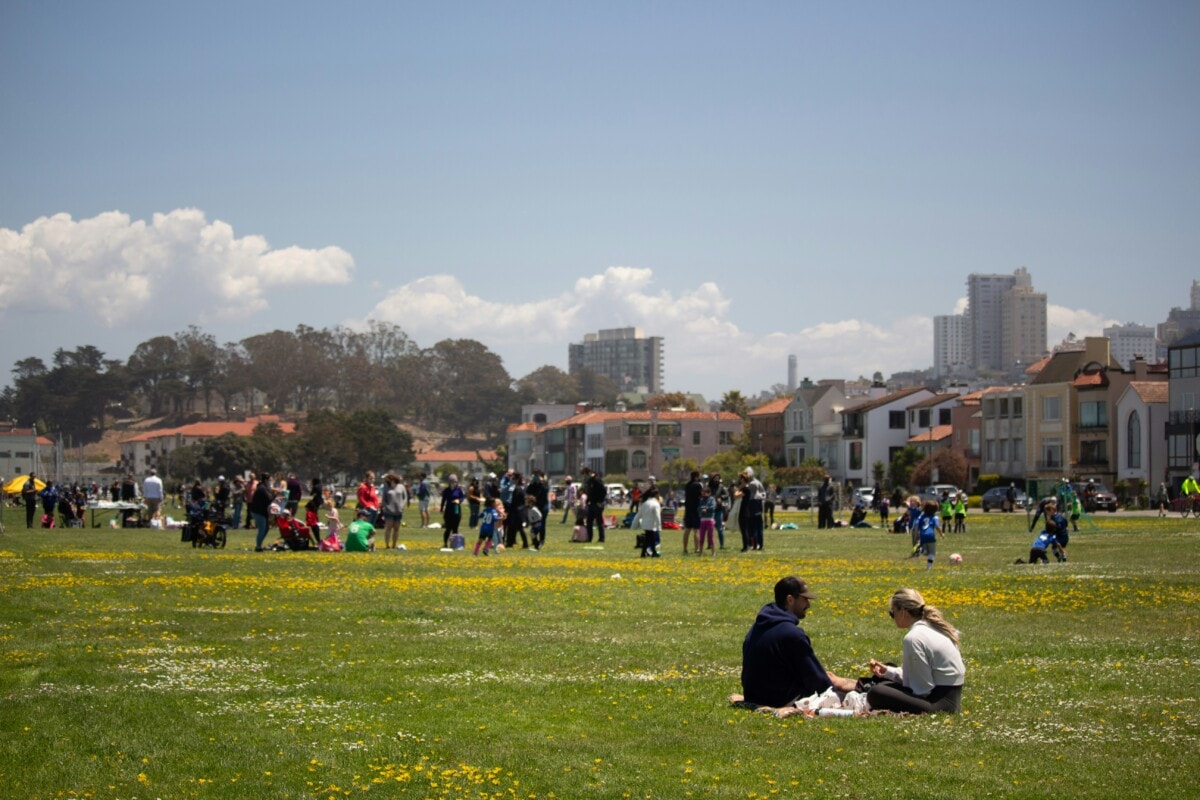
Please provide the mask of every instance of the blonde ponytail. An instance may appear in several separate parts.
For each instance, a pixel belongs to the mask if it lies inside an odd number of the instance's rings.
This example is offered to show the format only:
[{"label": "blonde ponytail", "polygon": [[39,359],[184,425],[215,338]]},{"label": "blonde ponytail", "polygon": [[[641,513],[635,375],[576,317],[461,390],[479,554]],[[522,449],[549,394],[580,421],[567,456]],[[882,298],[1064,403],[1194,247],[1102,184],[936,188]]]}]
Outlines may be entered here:
[{"label": "blonde ponytail", "polygon": [[904,588],[896,591],[891,598],[890,605],[893,610],[903,610],[916,620],[922,620],[951,640],[955,646],[959,646],[959,633],[944,617],[941,611],[937,607],[926,604],[923,597],[915,589]]}]

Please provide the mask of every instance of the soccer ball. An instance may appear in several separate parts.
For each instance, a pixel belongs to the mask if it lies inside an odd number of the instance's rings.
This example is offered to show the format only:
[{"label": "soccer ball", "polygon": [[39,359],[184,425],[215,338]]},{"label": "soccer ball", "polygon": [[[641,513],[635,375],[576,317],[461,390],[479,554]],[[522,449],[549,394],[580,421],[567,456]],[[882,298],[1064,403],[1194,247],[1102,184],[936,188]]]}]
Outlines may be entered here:
[{"label": "soccer ball", "polygon": [[950,562],[955,564],[959,564],[963,561],[961,554],[957,553],[952,553],[949,557]]}]

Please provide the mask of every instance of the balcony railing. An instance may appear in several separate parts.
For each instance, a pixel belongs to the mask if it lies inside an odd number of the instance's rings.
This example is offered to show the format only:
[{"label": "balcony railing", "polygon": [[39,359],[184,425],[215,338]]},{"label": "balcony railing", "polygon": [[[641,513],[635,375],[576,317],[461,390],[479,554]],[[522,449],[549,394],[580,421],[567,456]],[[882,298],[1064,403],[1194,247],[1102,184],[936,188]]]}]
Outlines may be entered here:
[{"label": "balcony railing", "polygon": [[1109,459],[1106,457],[1093,457],[1089,458],[1082,458],[1076,462],[1075,466],[1081,468],[1103,468],[1107,469],[1109,465]]},{"label": "balcony railing", "polygon": [[1109,430],[1109,424],[1106,422],[1102,423],[1082,423],[1074,426],[1074,431],[1079,434],[1106,434]]}]

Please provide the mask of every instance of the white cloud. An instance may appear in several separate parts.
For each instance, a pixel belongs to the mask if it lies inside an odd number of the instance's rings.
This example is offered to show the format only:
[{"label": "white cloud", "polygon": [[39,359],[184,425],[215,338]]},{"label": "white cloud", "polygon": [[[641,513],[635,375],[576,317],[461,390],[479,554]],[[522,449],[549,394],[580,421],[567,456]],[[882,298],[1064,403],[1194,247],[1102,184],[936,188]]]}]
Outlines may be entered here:
[{"label": "white cloud", "polygon": [[[447,274],[425,277],[393,289],[365,318],[396,323],[424,347],[446,338],[471,338],[480,341],[503,358],[510,373],[517,378],[546,363],[567,368],[567,345],[598,329],[635,326],[648,336],[664,336],[666,388],[702,392],[712,398],[733,387],[752,392],[786,381],[788,355],[796,354],[801,377],[853,377],[927,367],[932,361],[932,319],[912,316],[884,325],[858,320],[804,325],[803,299],[798,297],[795,317],[777,321],[776,330],[758,334],[744,329],[732,320],[733,305],[714,282],[691,287],[656,288],[652,269],[612,266],[601,273],[581,278],[556,294],[519,303],[501,302],[471,292],[456,278]],[[737,309],[742,318],[755,319],[754,309]],[[366,320],[349,323],[360,327]]]},{"label": "white cloud", "polygon": [[109,328],[186,303],[191,317],[215,320],[232,313],[242,314],[267,308],[266,292],[274,287],[303,284],[336,284],[348,282],[354,267],[352,256],[335,246],[317,250],[289,247],[272,251],[263,236],[235,236],[232,226],[219,220],[208,221],[199,209],[177,209],[168,213],[155,213],[149,223],[115,211],[76,221],[66,213],[37,219],[17,231],[0,228],[0,311],[8,309],[69,311],[91,317]]},{"label": "white cloud", "polygon": [[1084,309],[1072,309],[1062,306],[1047,304],[1047,329],[1048,347],[1052,348],[1063,341],[1072,333],[1079,339],[1088,336],[1103,336],[1103,328],[1119,323],[1118,320],[1106,319],[1100,315]]}]

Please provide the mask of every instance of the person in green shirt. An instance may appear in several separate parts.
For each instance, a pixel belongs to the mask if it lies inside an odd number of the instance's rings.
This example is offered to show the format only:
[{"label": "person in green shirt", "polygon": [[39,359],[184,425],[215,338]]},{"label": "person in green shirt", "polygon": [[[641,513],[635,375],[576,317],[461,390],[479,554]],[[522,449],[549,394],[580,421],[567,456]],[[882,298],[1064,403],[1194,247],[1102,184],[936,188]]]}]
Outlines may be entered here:
[{"label": "person in green shirt", "polygon": [[348,526],[344,551],[351,552],[365,552],[374,551],[375,547],[373,539],[375,532],[375,527],[369,520],[370,509],[360,508],[357,513],[356,519]]},{"label": "person in green shirt", "polygon": [[954,532],[965,533],[966,529],[967,499],[967,495],[963,492],[959,492],[956,497],[953,505],[954,519]]},{"label": "person in green shirt", "polygon": [[943,490],[940,502],[941,530],[944,532],[951,530],[951,523],[953,518],[954,500],[950,495],[949,490]]},{"label": "person in green shirt", "polygon": [[1200,485],[1192,475],[1188,475],[1181,484],[1181,495],[1185,497],[1191,497],[1197,494],[1200,494]]}]

